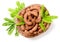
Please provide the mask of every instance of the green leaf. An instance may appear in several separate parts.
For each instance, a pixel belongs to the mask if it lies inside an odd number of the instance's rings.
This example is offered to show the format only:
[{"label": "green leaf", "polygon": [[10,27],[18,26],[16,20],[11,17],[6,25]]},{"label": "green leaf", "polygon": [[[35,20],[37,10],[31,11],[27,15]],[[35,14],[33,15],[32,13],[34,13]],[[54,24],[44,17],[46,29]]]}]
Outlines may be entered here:
[{"label": "green leaf", "polygon": [[52,19],[55,19],[59,17],[56,16],[46,16]]},{"label": "green leaf", "polygon": [[19,33],[17,32],[16,31],[15,36],[19,36]]},{"label": "green leaf", "polygon": [[41,23],[43,22],[39,23],[39,25],[44,32],[46,31],[46,29],[43,23]]},{"label": "green leaf", "polygon": [[52,21],[53,20],[48,18],[44,18],[41,20],[47,23],[51,23]]},{"label": "green leaf", "polygon": [[24,25],[26,23],[24,22],[20,22],[20,23],[15,24],[17,25]]},{"label": "green leaf", "polygon": [[[9,28],[7,30],[9,35],[11,35],[15,28],[15,25],[21,25],[26,24],[24,22],[24,18],[22,16],[18,16],[19,11],[21,11],[24,7],[25,9],[25,4],[24,3],[20,3],[18,0],[16,3],[17,7],[15,9],[9,8],[8,11],[10,12],[10,16],[14,19],[14,17],[16,17],[21,20],[21,22],[17,24],[14,23],[14,20],[8,18],[4,18],[4,19],[6,22],[1,25],[5,26],[9,26]],[[18,34],[17,29],[15,35],[18,36]]]},{"label": "green leaf", "polygon": [[18,7],[19,9],[20,5],[20,2],[18,1],[17,0],[16,4]]},{"label": "green leaf", "polygon": [[24,7],[25,9],[25,4],[23,3],[22,2],[19,9],[22,10]]},{"label": "green leaf", "polygon": [[8,33],[10,36],[13,32],[15,28],[15,26],[13,25],[11,25],[8,30]]},{"label": "green leaf", "polygon": [[15,36],[19,36],[18,29],[16,27],[16,31]]},{"label": "green leaf", "polygon": [[12,12],[10,13],[12,14],[10,14],[13,19],[17,14],[18,14],[19,10],[18,8],[14,8],[16,9]]},{"label": "green leaf", "polygon": [[45,14],[46,17],[49,13],[46,9]]},{"label": "green leaf", "polygon": [[44,5],[41,5],[41,8],[42,12],[43,12],[45,8]]},{"label": "green leaf", "polygon": [[16,15],[17,14],[12,13],[10,14],[13,19]]},{"label": "green leaf", "polygon": [[18,0],[16,3],[17,7],[21,10],[25,7],[25,4],[24,3],[20,3]]},{"label": "green leaf", "polygon": [[43,18],[42,21],[49,23],[51,23],[53,20],[54,19],[58,18],[56,17],[58,16],[47,16]]},{"label": "green leaf", "polygon": [[18,9],[21,10],[24,8],[25,8],[25,4],[24,3],[20,3],[18,2],[20,1],[16,2]]},{"label": "green leaf", "polygon": [[13,12],[15,10],[11,8],[8,9],[9,12]]},{"label": "green leaf", "polygon": [[5,26],[9,26],[15,23],[6,22],[1,25]]},{"label": "green leaf", "polygon": [[24,25],[25,24],[24,19],[22,16],[16,15],[16,19],[17,18],[22,22],[15,24],[18,25]]},{"label": "green leaf", "polygon": [[20,21],[24,21],[24,18],[22,16],[16,15],[16,18],[20,19]]},{"label": "green leaf", "polygon": [[45,9],[44,5],[41,5],[40,13],[43,18],[45,14],[44,13]]},{"label": "green leaf", "polygon": [[13,9],[9,8],[8,11],[12,12],[10,14],[13,19],[19,12],[20,11],[25,7],[25,4],[24,3],[20,3],[19,1],[16,2],[17,8]]},{"label": "green leaf", "polygon": [[8,18],[4,18],[4,20],[9,22],[14,23],[14,21],[13,20]]},{"label": "green leaf", "polygon": [[40,23],[39,24],[42,30],[45,31],[46,30],[44,25],[43,22],[50,23],[54,20],[52,19],[56,19],[58,17],[56,16],[49,16],[49,14],[48,10],[45,9],[44,5],[41,5],[40,14],[42,17],[42,22]]}]

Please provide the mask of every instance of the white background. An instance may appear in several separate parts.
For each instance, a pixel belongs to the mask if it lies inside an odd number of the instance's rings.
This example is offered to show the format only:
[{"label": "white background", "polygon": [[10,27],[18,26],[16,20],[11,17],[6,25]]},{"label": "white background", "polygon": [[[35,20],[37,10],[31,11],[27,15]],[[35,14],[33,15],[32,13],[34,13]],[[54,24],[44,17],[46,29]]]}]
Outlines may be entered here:
[{"label": "white background", "polygon": [[48,28],[48,31],[36,37],[32,38],[26,38],[20,35],[19,37],[15,37],[14,33],[10,36],[7,34],[6,29],[9,27],[3,27],[2,24],[4,22],[3,18],[6,17],[10,18],[10,16],[8,15],[10,15],[8,11],[8,8],[15,8],[16,6],[16,4],[15,4],[17,0],[0,0],[0,42],[60,42],[60,16],[59,18],[60,14],[60,1],[58,0],[18,0],[25,3],[26,5],[26,7],[30,5],[31,4],[44,4],[49,11],[51,15],[57,15],[58,17],[58,19],[54,20],[51,25],[50,28],[49,30]]}]

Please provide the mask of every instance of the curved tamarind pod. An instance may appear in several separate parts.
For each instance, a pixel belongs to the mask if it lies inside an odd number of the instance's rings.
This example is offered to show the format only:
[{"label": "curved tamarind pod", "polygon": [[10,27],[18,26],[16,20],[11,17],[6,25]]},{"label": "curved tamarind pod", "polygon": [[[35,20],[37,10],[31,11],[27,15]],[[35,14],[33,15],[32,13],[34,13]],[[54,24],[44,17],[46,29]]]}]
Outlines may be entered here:
[{"label": "curved tamarind pod", "polygon": [[32,10],[30,14],[35,15],[33,16],[38,16],[37,12],[33,11]]},{"label": "curved tamarind pod", "polygon": [[25,26],[27,27],[24,29],[28,30],[32,28],[33,26],[32,25],[30,26],[26,24]]},{"label": "curved tamarind pod", "polygon": [[38,24],[36,24],[34,28],[33,26],[33,29],[28,32],[32,33],[37,30]]},{"label": "curved tamarind pod", "polygon": [[24,16],[24,22],[29,25],[33,24],[27,20],[28,13],[27,15],[27,12]]}]

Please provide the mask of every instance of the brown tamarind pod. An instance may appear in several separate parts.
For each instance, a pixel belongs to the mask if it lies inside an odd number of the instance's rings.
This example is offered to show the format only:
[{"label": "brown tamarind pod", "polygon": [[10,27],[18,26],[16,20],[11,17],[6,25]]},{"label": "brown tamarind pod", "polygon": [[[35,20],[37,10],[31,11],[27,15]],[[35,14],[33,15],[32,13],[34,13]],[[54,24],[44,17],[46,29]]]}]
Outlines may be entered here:
[{"label": "brown tamarind pod", "polygon": [[[21,25],[17,26],[18,30],[19,33],[26,37],[34,37],[44,32],[39,25],[40,21],[41,23],[42,18],[40,13],[41,7],[41,5],[37,4],[33,4],[35,5],[31,5],[27,7],[21,11],[20,10],[19,15],[21,15],[24,19],[25,24],[23,25]],[[50,23],[47,23],[45,22],[43,23],[46,29],[47,30],[50,25]],[[15,23],[17,23],[20,21],[18,19],[14,20],[18,22]],[[47,10],[45,7],[45,12]]]}]

